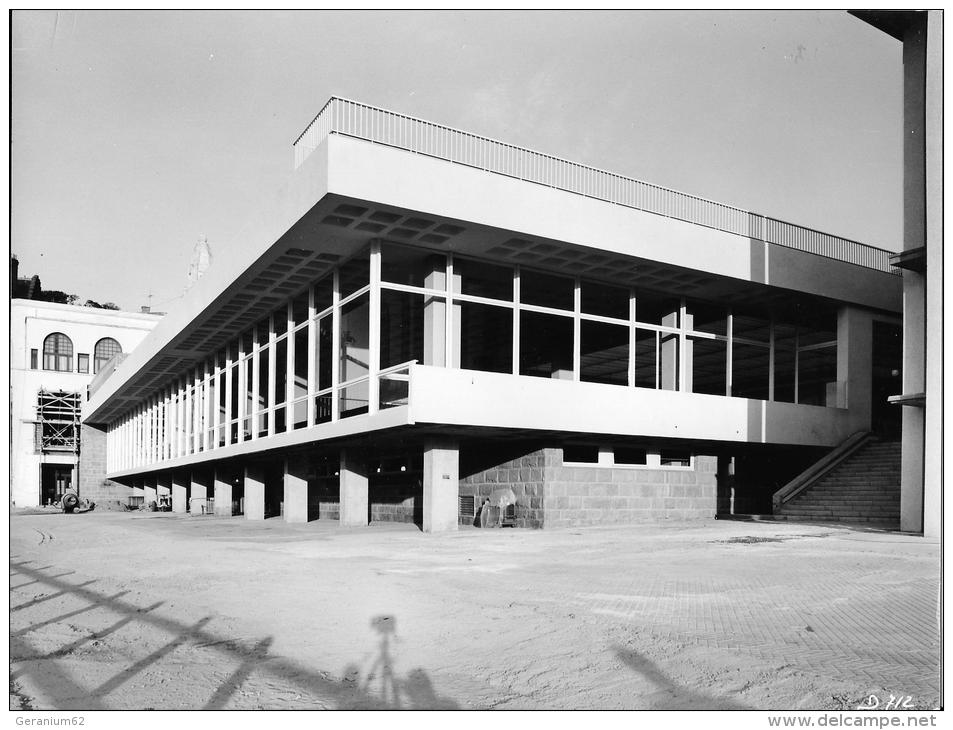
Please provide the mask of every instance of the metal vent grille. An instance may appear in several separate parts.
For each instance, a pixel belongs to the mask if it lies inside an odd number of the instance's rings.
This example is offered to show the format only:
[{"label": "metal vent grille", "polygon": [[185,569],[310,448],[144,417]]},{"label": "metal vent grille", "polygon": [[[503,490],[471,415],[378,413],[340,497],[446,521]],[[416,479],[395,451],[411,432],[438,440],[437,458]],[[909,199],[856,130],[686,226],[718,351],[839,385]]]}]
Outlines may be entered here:
[{"label": "metal vent grille", "polygon": [[475,495],[464,495],[459,497],[459,516],[464,517],[471,518],[475,516]]}]

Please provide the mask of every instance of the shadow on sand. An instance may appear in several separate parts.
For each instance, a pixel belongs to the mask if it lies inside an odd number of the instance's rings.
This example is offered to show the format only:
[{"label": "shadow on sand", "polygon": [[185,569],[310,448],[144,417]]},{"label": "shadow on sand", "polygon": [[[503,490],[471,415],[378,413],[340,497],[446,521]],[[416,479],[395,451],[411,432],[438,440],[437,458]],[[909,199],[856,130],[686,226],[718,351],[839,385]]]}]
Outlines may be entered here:
[{"label": "shadow on sand", "polygon": [[[224,709],[253,673],[267,676],[269,682],[287,686],[300,694],[315,699],[306,707],[322,706],[333,709],[453,709],[458,706],[453,700],[438,695],[428,674],[421,668],[415,668],[402,677],[394,673],[395,658],[392,645],[396,632],[396,617],[384,615],[373,618],[371,628],[380,636],[376,658],[363,679],[356,664],[348,665],[343,679],[337,679],[294,660],[268,654],[274,639],[270,636],[259,639],[249,648],[246,641],[216,635],[206,627],[213,617],[207,616],[190,625],[161,616],[154,612],[164,601],[142,608],[122,599],[127,590],[108,596],[88,588],[95,580],[77,584],[68,583],[59,576],[44,574],[43,569],[29,567],[32,561],[11,562],[11,574],[29,578],[29,585],[40,584],[51,589],[51,593],[11,607],[12,611],[22,610],[57,597],[66,596],[83,601],[88,605],[30,625],[11,633],[10,656],[11,668],[20,665],[10,675],[11,691],[17,679],[27,676],[49,697],[58,698],[49,709],[75,709],[98,710],[110,709],[109,698],[149,667],[187,643],[217,651],[227,662],[239,664],[199,707],[173,709]],[[124,626],[141,621],[151,629],[171,636],[169,641],[148,655],[116,671],[114,675],[94,688],[85,687],[58,660],[71,654],[86,644],[110,635]],[[96,608],[104,608],[121,616],[113,625],[50,652],[37,653],[28,637],[34,631]],[[29,664],[42,661],[42,671],[34,672]],[[11,586],[12,596],[18,586]]]}]

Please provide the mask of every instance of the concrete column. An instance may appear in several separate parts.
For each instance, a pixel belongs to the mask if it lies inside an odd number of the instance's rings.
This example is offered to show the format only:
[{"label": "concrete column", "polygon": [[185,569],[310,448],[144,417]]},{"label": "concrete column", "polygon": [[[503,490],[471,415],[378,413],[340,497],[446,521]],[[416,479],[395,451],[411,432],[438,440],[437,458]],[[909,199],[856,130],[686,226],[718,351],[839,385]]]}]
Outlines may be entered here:
[{"label": "concrete column", "polygon": [[264,472],[260,467],[247,466],[244,473],[244,510],[245,518],[249,520],[263,520],[265,511],[265,489]]},{"label": "concrete column", "polygon": [[187,475],[178,473],[174,473],[172,479],[172,512],[186,514],[188,507],[188,488],[189,484]]},{"label": "concrete column", "polygon": [[192,471],[191,478],[189,508],[192,515],[199,515],[208,513],[207,505],[208,493],[208,475],[203,472],[198,472]]},{"label": "concrete column", "polygon": [[286,459],[283,484],[284,490],[284,518],[287,523],[306,523],[308,519],[308,483],[306,475],[306,465],[302,460]]},{"label": "concrete column", "polygon": [[926,374],[925,391],[927,395],[924,418],[924,509],[923,532],[925,537],[936,538],[940,536],[942,514],[943,412],[944,392],[943,363],[943,223],[944,196],[943,191],[943,18],[941,12],[934,10],[927,13],[927,33],[925,98],[926,242],[927,249],[926,296]]},{"label": "concrete column", "polygon": [[853,307],[843,307],[838,310],[837,323],[837,365],[836,402],[827,405],[848,409],[852,431],[871,429],[872,371],[871,363],[872,353],[872,320],[869,313]]},{"label": "concrete column", "polygon": [[423,532],[443,532],[457,529],[459,482],[459,453],[457,443],[451,439],[427,438],[424,444],[423,483]]},{"label": "concrete column", "polygon": [[230,474],[219,469],[215,469],[213,483],[214,505],[214,513],[218,516],[233,516],[233,487]]},{"label": "concrete column", "polygon": [[[660,332],[659,337],[659,388],[665,390],[678,390],[678,362],[679,336],[666,332]],[[673,327],[677,326],[678,318],[678,311],[663,316],[662,325]]]},{"label": "concrete column", "polygon": [[157,502],[157,484],[155,476],[150,476],[143,479],[144,504],[147,509],[152,502]]},{"label": "concrete column", "polygon": [[[447,308],[445,302],[427,297],[424,309],[424,365],[445,366],[447,361],[447,340],[449,335],[450,345],[451,367],[460,367],[461,335],[461,305],[456,303],[453,307],[451,324],[447,324]],[[446,286],[446,274],[442,271],[433,271],[425,278],[424,285],[430,288],[443,290]],[[460,291],[461,278],[459,274],[453,274],[454,291]]]},{"label": "concrete column", "polygon": [[368,522],[368,481],[366,460],[359,454],[352,450],[342,449],[340,456],[339,479],[340,505],[340,524],[344,526],[366,526]]}]

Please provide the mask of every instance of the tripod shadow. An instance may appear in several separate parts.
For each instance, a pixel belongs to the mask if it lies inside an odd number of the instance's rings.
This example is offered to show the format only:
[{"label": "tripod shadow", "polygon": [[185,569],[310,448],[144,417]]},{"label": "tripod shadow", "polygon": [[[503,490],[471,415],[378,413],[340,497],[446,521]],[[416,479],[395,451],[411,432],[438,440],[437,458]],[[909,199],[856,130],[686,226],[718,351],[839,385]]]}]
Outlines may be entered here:
[{"label": "tripod shadow", "polygon": [[360,693],[353,709],[401,709],[418,710],[457,709],[458,705],[452,700],[439,695],[426,671],[419,667],[412,670],[403,677],[396,673],[394,666],[396,661],[393,646],[398,640],[396,634],[396,616],[380,615],[371,619],[370,626],[380,636],[377,655],[361,680],[361,669],[355,664],[350,664],[345,670],[345,681],[355,682]]}]

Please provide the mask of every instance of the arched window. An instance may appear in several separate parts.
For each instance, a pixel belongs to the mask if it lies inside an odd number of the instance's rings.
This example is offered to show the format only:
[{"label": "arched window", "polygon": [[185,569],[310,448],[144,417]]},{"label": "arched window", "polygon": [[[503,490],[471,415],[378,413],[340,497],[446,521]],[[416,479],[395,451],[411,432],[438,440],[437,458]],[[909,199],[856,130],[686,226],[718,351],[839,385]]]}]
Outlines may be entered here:
[{"label": "arched window", "polygon": [[45,338],[43,346],[43,369],[65,372],[72,372],[73,345],[69,337],[61,333],[52,333]]},{"label": "arched window", "polygon": [[98,373],[101,367],[103,366],[116,355],[122,352],[121,347],[117,341],[111,338],[107,337],[98,341],[95,346],[94,353],[94,373]]}]

